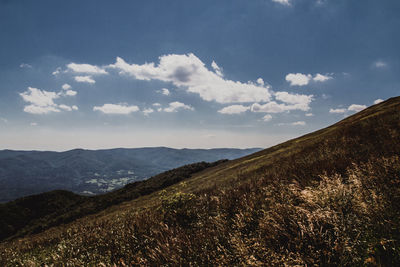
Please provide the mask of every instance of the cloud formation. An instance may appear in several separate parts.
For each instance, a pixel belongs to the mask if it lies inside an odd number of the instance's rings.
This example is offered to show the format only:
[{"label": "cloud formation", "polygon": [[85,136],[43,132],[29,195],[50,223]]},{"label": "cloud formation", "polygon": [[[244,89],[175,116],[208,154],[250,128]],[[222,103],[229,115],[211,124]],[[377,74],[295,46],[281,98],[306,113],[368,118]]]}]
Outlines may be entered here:
[{"label": "cloud formation", "polygon": [[22,68],[32,68],[32,65],[25,63],[21,63],[19,67]]},{"label": "cloud formation", "polygon": [[251,108],[246,106],[240,105],[233,105],[225,107],[218,111],[219,113],[224,114],[238,114],[243,113],[250,109]]},{"label": "cloud formation", "polygon": [[295,73],[291,73],[286,75],[285,79],[289,82],[291,86],[303,86],[308,84],[312,77],[310,74],[303,74],[299,73],[293,74]]},{"label": "cloud formation", "polygon": [[60,109],[68,111],[79,109],[77,106],[70,107],[63,104],[59,105],[54,102],[54,100],[59,98],[62,96],[69,95],[62,92],[59,93],[42,90],[36,88],[28,87],[28,90],[24,92],[19,94],[25,102],[29,103],[29,105],[25,106],[24,109],[25,112],[33,114],[47,114],[53,112],[60,112]]},{"label": "cloud formation", "polygon": [[269,114],[267,114],[261,119],[265,122],[267,122],[271,120],[272,118],[273,117]]},{"label": "cloud formation", "polygon": [[353,104],[349,106],[348,109],[350,111],[358,112],[368,107],[365,105],[364,105]]},{"label": "cloud formation", "polygon": [[65,90],[65,95],[69,96],[73,96],[77,95],[77,92],[72,90],[67,90],[66,92]]},{"label": "cloud formation", "polygon": [[329,111],[329,113],[338,114],[344,114],[349,111],[354,112],[358,112],[363,110],[368,107],[366,105],[352,104],[346,109],[347,108],[342,108],[332,109],[332,107]]},{"label": "cloud formation", "polygon": [[43,107],[52,106],[56,106],[55,102],[54,104],[54,99],[56,99],[60,96],[57,93],[53,92],[46,91],[31,87],[28,87],[28,90],[20,94],[24,101],[36,106]]},{"label": "cloud formation", "polygon": [[329,113],[337,114],[341,114],[346,113],[347,109],[343,108],[332,109],[332,107],[329,111]]},{"label": "cloud formation", "polygon": [[151,108],[147,108],[143,110],[144,115],[148,116],[150,114],[154,112],[155,111]]},{"label": "cloud formation", "polygon": [[283,5],[290,6],[291,4],[289,0],[272,0],[272,1]]},{"label": "cloud formation", "polygon": [[175,102],[171,102],[168,107],[163,109],[164,112],[177,112],[177,111],[182,109],[187,110],[194,110],[194,108],[189,105],[187,105],[183,103],[176,101]]},{"label": "cloud formation", "polygon": [[93,109],[95,111],[99,111],[105,114],[115,114],[126,115],[135,112],[139,111],[139,107],[134,105],[130,106],[129,106],[126,104],[105,104],[102,106],[94,106]]},{"label": "cloud formation", "polygon": [[307,85],[311,82],[309,81],[320,82],[325,82],[331,79],[333,79],[333,77],[328,75],[323,75],[319,73],[315,74],[314,77],[310,74],[294,73],[288,73],[285,78],[290,84],[290,86],[303,86]]},{"label": "cloud formation", "polygon": [[388,66],[386,62],[379,60],[375,62],[374,62],[373,66],[376,68],[384,68]]},{"label": "cloud formation", "polygon": [[95,82],[94,78],[93,80],[91,76],[76,76],[74,77],[75,81],[79,82],[84,83],[94,84]]},{"label": "cloud formation", "polygon": [[166,88],[162,88],[161,90],[157,91],[158,92],[164,95],[169,96],[170,95],[170,91]]},{"label": "cloud formation", "polygon": [[215,61],[214,62],[213,60],[211,65],[215,72],[218,76],[223,77],[222,68],[219,67]]},{"label": "cloud formation", "polygon": [[307,111],[310,110],[310,106],[309,106],[313,99],[313,95],[307,95],[291,94],[287,92],[275,92],[275,98],[280,101],[285,103],[277,103],[276,101],[272,101],[265,104],[254,103],[251,107],[251,111],[254,112],[277,113],[280,113],[295,110]]},{"label": "cloud formation", "polygon": [[209,70],[202,61],[193,54],[180,55],[174,54],[160,56],[158,66],[153,63],[146,63],[141,65],[135,64],[129,64],[118,56],[115,63],[108,66],[117,70],[122,74],[129,75],[139,80],[157,80],[171,83],[178,87],[184,88],[189,92],[197,94],[205,101],[215,101],[221,103],[266,102],[270,100],[271,95],[269,86],[261,86],[250,82],[244,83],[225,79],[219,75],[216,69],[217,65],[213,64],[215,72]]},{"label": "cloud formation", "polygon": [[377,99],[372,103],[377,104],[378,104],[384,101],[384,100],[381,99]]},{"label": "cloud formation", "polygon": [[65,90],[71,89],[71,86],[68,84],[66,83],[62,85],[62,89]]},{"label": "cloud formation", "polygon": [[71,63],[67,65],[67,70],[76,73],[81,73],[95,75],[103,74],[107,74],[109,73],[102,68],[97,66],[96,66],[88,64],[81,64]]}]

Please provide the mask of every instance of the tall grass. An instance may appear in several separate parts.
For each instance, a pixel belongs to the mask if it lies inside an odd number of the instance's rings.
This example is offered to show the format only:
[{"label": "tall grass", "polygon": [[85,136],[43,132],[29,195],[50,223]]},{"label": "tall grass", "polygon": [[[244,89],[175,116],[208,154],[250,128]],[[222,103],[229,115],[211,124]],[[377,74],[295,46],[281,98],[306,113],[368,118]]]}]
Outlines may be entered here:
[{"label": "tall grass", "polygon": [[43,235],[1,244],[1,266],[38,266],[42,263],[71,266],[96,264],[124,266],[129,265],[261,265],[280,266],[284,265],[365,266],[399,266],[400,262],[400,213],[400,159],[396,156],[388,158],[374,158],[365,163],[350,166],[344,174],[321,175],[318,180],[307,186],[303,186],[295,180],[262,178],[233,182],[231,187],[226,189],[211,188],[195,194],[180,192],[173,195],[160,194],[160,208],[140,213],[122,213],[108,220],[88,221],[82,220],[74,224],[58,235],[48,238]]}]

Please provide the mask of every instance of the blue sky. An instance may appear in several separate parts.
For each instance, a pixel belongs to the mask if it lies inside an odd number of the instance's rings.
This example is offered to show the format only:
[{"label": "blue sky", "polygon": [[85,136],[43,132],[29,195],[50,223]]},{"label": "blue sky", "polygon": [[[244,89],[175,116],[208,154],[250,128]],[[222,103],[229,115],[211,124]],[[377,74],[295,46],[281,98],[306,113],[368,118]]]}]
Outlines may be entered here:
[{"label": "blue sky", "polygon": [[1,0],[0,5],[0,149],[66,150],[79,147],[92,149],[120,147],[167,146],[180,148],[243,147],[268,147],[288,139],[325,127],[380,101],[400,94],[400,1],[311,0],[143,1],[11,1]]}]

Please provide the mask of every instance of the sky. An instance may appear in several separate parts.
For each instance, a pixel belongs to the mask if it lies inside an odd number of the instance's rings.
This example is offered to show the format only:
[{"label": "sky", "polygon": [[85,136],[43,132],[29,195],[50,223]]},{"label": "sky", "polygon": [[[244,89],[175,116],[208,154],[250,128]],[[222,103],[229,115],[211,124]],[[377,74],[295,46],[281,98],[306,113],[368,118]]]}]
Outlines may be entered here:
[{"label": "sky", "polygon": [[57,1],[0,0],[0,149],[63,151],[76,148],[95,149],[122,147],[142,147],[163,146],[179,148],[252,147],[268,147],[330,125],[367,107],[400,94],[400,2],[396,0],[215,0],[127,1],[79,0]]}]

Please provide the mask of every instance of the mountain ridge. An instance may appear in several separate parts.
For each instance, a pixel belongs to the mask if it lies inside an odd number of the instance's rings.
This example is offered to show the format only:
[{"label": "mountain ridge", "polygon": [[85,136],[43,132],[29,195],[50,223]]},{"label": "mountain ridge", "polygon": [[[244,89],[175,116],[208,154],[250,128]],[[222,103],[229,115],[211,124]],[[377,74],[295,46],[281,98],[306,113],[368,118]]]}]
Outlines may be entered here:
[{"label": "mountain ridge", "polygon": [[67,190],[87,195],[103,193],[119,188],[128,183],[145,179],[167,170],[187,164],[203,161],[216,161],[222,159],[233,159],[259,150],[258,148],[244,149],[177,149],[162,147],[151,147],[147,148],[124,148],[93,150],[75,149],[62,152],[46,151],[22,151],[4,150],[0,151],[0,202],[5,202],[20,197],[58,189]]}]

